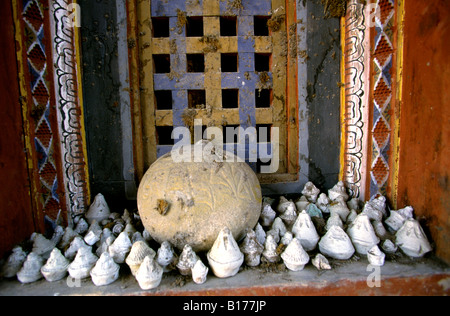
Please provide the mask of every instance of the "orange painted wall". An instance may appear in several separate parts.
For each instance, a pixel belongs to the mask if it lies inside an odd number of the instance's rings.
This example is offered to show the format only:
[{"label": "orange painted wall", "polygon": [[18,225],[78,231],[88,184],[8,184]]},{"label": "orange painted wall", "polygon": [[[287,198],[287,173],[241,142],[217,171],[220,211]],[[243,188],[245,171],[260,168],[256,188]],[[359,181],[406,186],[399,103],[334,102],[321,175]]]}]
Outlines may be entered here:
[{"label": "orange painted wall", "polygon": [[436,247],[436,252],[439,257],[450,263],[450,199],[449,182],[450,160],[450,2],[446,0],[437,0],[417,1],[405,0],[403,84],[400,127],[400,143],[398,197],[398,208],[410,205],[414,207],[415,213],[421,222],[426,227]]}]

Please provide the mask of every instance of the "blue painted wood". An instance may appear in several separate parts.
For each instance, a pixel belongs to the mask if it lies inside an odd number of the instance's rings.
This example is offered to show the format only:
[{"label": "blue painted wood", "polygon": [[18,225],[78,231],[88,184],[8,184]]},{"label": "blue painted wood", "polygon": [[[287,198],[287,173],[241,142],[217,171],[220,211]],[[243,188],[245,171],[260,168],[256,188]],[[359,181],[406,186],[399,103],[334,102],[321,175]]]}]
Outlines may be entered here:
[{"label": "blue painted wood", "polygon": [[186,0],[186,14],[189,16],[202,16],[203,14],[203,0]]},{"label": "blue painted wood", "polygon": [[254,27],[253,25],[254,21],[253,15],[249,16],[238,16],[237,20],[238,22],[238,31],[237,35],[240,36],[250,36],[254,35]]},{"label": "blue painted wood", "polygon": [[185,126],[185,125],[182,119],[182,115],[184,111],[184,110],[188,108],[188,95],[187,90],[177,90],[176,93],[173,93],[173,126],[176,127],[181,126]]},{"label": "blue painted wood", "polygon": [[[238,65],[239,71],[241,73],[250,72],[254,72],[255,70],[254,53],[252,52],[242,52],[240,51],[238,58],[239,67]],[[240,50],[240,46],[238,46],[239,48]]]},{"label": "blue painted wood", "polygon": [[190,89],[195,90],[200,89],[204,89],[204,73],[186,73],[179,79],[173,81],[176,81],[175,86],[176,89]]},{"label": "blue painted wood", "polygon": [[243,16],[248,15],[246,16],[255,15],[269,15],[272,9],[271,4],[272,0],[242,0],[242,5],[240,8],[236,8],[231,5],[233,1],[220,1],[220,15],[238,15]]},{"label": "blue painted wood", "polygon": [[151,3],[151,13],[152,17],[160,17],[164,16],[171,17],[176,17],[178,13],[178,9],[179,10],[186,12],[186,1],[182,0],[172,0],[168,1],[162,0],[152,0]]}]

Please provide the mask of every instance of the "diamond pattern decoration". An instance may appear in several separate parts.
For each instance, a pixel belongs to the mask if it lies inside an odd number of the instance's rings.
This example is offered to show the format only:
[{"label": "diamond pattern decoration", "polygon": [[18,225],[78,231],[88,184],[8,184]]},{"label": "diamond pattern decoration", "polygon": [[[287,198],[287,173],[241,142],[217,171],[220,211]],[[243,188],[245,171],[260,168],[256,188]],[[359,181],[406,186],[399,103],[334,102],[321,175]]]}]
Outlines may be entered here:
[{"label": "diamond pattern decoration", "polygon": [[385,64],[388,59],[392,56],[393,50],[390,43],[385,35],[382,35],[374,53],[374,57],[378,60],[380,67],[384,67]]},{"label": "diamond pattern decoration", "polygon": [[38,32],[42,26],[44,21],[44,18],[42,14],[38,4],[34,1],[30,1],[24,10],[23,16],[25,21],[33,28],[34,32]]},{"label": "diamond pattern decoration", "polygon": [[28,54],[28,57],[34,68],[39,72],[41,72],[44,68],[46,64],[46,57],[44,53],[38,44],[35,44],[31,50]]},{"label": "diamond pattern decoration", "polygon": [[391,90],[383,78],[384,77],[381,77],[376,86],[374,94],[374,99],[376,103],[380,109],[383,109],[387,100],[388,100],[391,95]]},{"label": "diamond pattern decoration", "polygon": [[386,181],[389,174],[389,168],[387,164],[385,163],[381,157],[378,157],[373,167],[371,172],[376,181],[376,183],[380,186]]},{"label": "diamond pattern decoration", "polygon": [[50,96],[48,91],[45,85],[42,80],[40,80],[33,90],[32,93],[32,95],[36,101],[37,104],[35,105],[47,105]]},{"label": "diamond pattern decoration", "polygon": [[394,0],[390,1],[391,0],[379,0],[378,3],[381,13],[380,17],[382,25],[385,25],[387,21],[387,20],[391,18],[395,10],[394,4]]},{"label": "diamond pattern decoration", "polygon": [[50,144],[52,137],[52,133],[48,124],[46,120],[42,120],[38,127],[38,128],[35,134],[36,137],[41,143],[45,148],[48,148]]},{"label": "diamond pattern decoration", "polygon": [[373,136],[379,148],[383,148],[390,135],[390,129],[386,124],[384,119],[380,117],[376,123],[376,124],[373,130]]},{"label": "diamond pattern decoration", "polygon": [[41,181],[49,190],[50,192],[56,178],[57,172],[55,168],[52,164],[51,162],[47,161],[47,162],[40,171],[39,173],[40,175]]},{"label": "diamond pattern decoration", "polygon": [[391,115],[392,111],[391,104],[393,93],[391,86],[393,63],[392,57],[394,53],[393,44],[393,28],[395,24],[395,0],[378,0],[377,4],[380,9],[380,19],[377,21],[375,39],[375,47],[373,51],[372,60],[374,72],[373,78],[375,82],[373,93],[373,117],[372,140],[372,155],[370,191],[371,197],[380,194],[385,194],[390,171],[389,162],[391,130]]},{"label": "diamond pattern decoration", "polygon": [[49,84],[46,79],[47,75],[47,57],[45,51],[45,37],[43,7],[47,2],[36,0],[23,0],[23,9],[22,16],[24,21],[22,42],[26,49],[27,53],[27,61],[30,81],[29,82],[30,91],[32,96],[32,104],[29,118],[34,130],[34,147],[37,160],[38,174],[40,186],[38,194],[41,202],[40,209],[45,215],[54,220],[61,209],[60,203],[56,189],[58,184],[57,175],[57,170],[55,166],[54,157],[53,130],[49,118],[51,109],[50,104],[50,95]]}]

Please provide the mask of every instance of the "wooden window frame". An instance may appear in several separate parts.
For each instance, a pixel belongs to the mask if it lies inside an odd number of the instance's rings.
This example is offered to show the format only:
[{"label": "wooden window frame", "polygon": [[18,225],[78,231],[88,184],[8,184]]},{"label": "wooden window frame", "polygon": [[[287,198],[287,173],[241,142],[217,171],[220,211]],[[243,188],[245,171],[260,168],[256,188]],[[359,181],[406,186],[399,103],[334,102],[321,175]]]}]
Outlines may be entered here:
[{"label": "wooden window frame", "polygon": [[[278,79],[273,80],[272,90],[274,95],[271,108],[255,108],[255,124],[270,124],[274,127],[281,127],[279,140],[280,164],[277,174],[258,174],[261,183],[296,182],[299,177],[299,159],[298,92],[297,73],[298,61],[296,50],[289,49],[296,40],[296,34],[290,34],[297,24],[296,11],[296,2],[280,0],[272,0],[272,17],[276,16],[279,20],[278,29],[270,31],[269,37],[253,36],[255,53],[268,53],[273,55],[271,73],[276,73]],[[156,143],[156,126],[173,126],[173,110],[157,110],[155,100],[152,55],[174,53],[169,41],[175,39],[153,38],[151,6],[151,0],[143,1],[128,1],[128,37],[132,108],[134,116],[133,122],[135,165],[137,180],[139,181],[147,169],[158,158],[158,147]],[[218,50],[205,55],[205,68],[204,81],[206,90],[219,90],[213,93],[206,93],[206,103],[212,105],[221,103],[221,84],[217,85],[217,74],[208,70],[222,52],[238,52],[238,37],[220,37],[220,0],[204,0],[201,14],[187,10],[187,14],[194,16],[203,15],[205,25],[204,38],[218,34]],[[212,126],[226,118],[227,124],[232,125],[241,124],[237,109],[217,108],[212,111],[213,115],[207,115],[206,109],[197,109],[197,118],[202,118],[204,125]],[[199,37],[184,37],[187,53],[191,54],[208,52],[210,42],[199,43]]]}]

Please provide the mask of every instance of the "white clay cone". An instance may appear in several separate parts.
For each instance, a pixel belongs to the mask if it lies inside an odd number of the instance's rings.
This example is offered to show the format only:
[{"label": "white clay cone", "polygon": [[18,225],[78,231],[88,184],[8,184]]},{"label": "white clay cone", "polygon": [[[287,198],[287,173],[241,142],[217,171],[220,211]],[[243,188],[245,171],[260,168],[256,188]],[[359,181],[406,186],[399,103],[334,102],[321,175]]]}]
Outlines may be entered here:
[{"label": "white clay cone", "polygon": [[107,237],[107,239],[102,242],[101,243],[97,249],[96,251],[96,255],[99,257],[100,257],[102,253],[107,252],[109,253],[109,248],[113,243],[115,239],[114,235]]},{"label": "white clay cone", "polygon": [[335,201],[340,197],[345,201],[347,201],[349,197],[349,195],[347,194],[345,186],[343,182],[341,181],[339,181],[334,187],[328,190],[328,196],[331,201]]},{"label": "white clay cone", "polygon": [[156,255],[156,252],[151,248],[149,247],[145,241],[138,241],[133,244],[133,245],[130,252],[127,257],[125,263],[130,267],[130,271],[134,277],[136,273],[146,256],[151,256],[153,259]]},{"label": "white clay cone", "polygon": [[256,234],[252,229],[247,234],[245,239],[240,247],[241,252],[244,254],[244,259],[247,266],[254,267],[260,265],[260,258],[262,253],[264,249],[263,245],[258,242]]},{"label": "white clay cone", "polygon": [[95,219],[100,224],[103,220],[108,219],[111,213],[108,205],[103,195],[99,193],[100,194],[97,194],[87,212],[85,217],[89,224],[91,224]]},{"label": "white clay cone", "polygon": [[254,229],[256,236],[258,242],[262,245],[264,245],[266,237],[266,233],[263,228],[258,222]]},{"label": "white clay cone", "polygon": [[91,278],[93,283],[97,286],[102,286],[107,285],[112,283],[118,279],[119,275],[120,266],[116,263],[114,261],[111,257],[108,252],[104,252],[96,263],[94,267],[90,272]]},{"label": "white clay cone", "polygon": [[84,240],[87,245],[92,246],[101,240],[102,230],[98,222],[94,219],[91,223],[90,227],[89,228],[84,237]]},{"label": "white clay cone", "polygon": [[66,227],[63,235],[59,243],[58,244],[58,248],[60,249],[64,249],[67,247],[68,247],[75,237],[79,237],[81,236],[70,227]]},{"label": "white clay cone", "polygon": [[292,233],[293,232],[287,231],[283,237],[281,238],[280,243],[281,244],[285,245],[286,246],[293,240],[294,236]]},{"label": "white clay cone", "polygon": [[398,246],[394,244],[391,240],[387,239],[382,243],[382,246],[381,246],[384,252],[388,254],[393,254],[398,250]]},{"label": "white clay cone", "polygon": [[385,261],[385,254],[381,251],[377,245],[374,245],[367,253],[367,255],[369,263],[373,266],[383,266]]},{"label": "white clay cone", "polygon": [[327,210],[330,203],[331,202],[327,195],[325,193],[321,193],[318,198],[316,204],[317,207],[323,212],[328,212]]},{"label": "white clay cone", "polygon": [[207,254],[207,258],[210,266],[213,272],[217,277],[222,278],[230,277],[236,275],[238,271],[244,260],[244,256],[240,250],[237,243],[233,237],[229,229],[227,228],[222,229],[212,247]]},{"label": "white clay cone", "polygon": [[72,241],[70,244],[70,245],[66,250],[64,254],[64,255],[68,260],[72,261],[75,257],[78,251],[81,247],[91,247],[89,246],[88,246],[80,236],[76,236]]},{"label": "white clay cone", "polygon": [[410,257],[415,258],[419,258],[424,256],[424,255],[432,250],[432,248],[423,230],[418,221],[414,219],[408,218],[403,225],[397,232],[395,236],[395,242],[398,246],[404,253]]},{"label": "white clay cone", "polygon": [[81,247],[78,251],[76,256],[73,262],[69,265],[68,270],[69,273],[72,278],[81,280],[90,276],[90,272],[96,263],[98,259],[98,257],[92,253],[91,247]]},{"label": "white clay cone", "polygon": [[289,270],[294,271],[299,271],[303,270],[304,266],[308,263],[310,258],[306,251],[302,248],[301,242],[298,238],[294,238],[289,244],[281,255],[284,263]]},{"label": "white clay cone", "polygon": [[171,270],[171,267],[173,263],[174,263],[176,258],[175,254],[171,245],[168,241],[164,241],[161,245],[159,249],[157,251],[156,260],[158,264],[162,267],[163,267],[164,272],[167,272]]},{"label": "white clay cone", "polygon": [[136,279],[138,282],[141,289],[145,290],[149,290],[158,287],[162,279],[163,271],[162,267],[150,256],[146,256],[136,274]]},{"label": "white clay cone", "polygon": [[68,268],[70,261],[65,258],[62,254],[60,250],[56,248],[54,248],[51,253],[49,258],[45,264],[41,269],[41,272],[47,281],[52,282],[60,280],[66,276]]},{"label": "white clay cone", "polygon": [[368,215],[371,220],[376,221],[382,221],[383,217],[386,216],[386,199],[383,195],[378,197],[374,198],[369,201],[366,202],[363,208],[362,212]]},{"label": "white clay cone", "polygon": [[267,227],[271,226],[276,216],[276,213],[269,204],[265,204],[263,207],[260,217],[260,224],[263,226]]},{"label": "white clay cone", "polygon": [[119,235],[109,247],[109,253],[115,262],[119,264],[124,263],[127,256],[131,249],[132,245],[131,241],[127,233],[122,231]]},{"label": "white clay cone", "polygon": [[312,221],[310,216],[309,216],[304,209],[298,216],[292,228],[292,232],[300,241],[303,247],[306,251],[310,251],[315,249],[320,238]]},{"label": "white clay cone", "polygon": [[262,255],[267,262],[271,263],[275,263],[279,261],[280,257],[277,251],[277,249],[278,245],[273,236],[274,235],[268,234],[270,235],[267,235],[264,247],[264,251],[263,251]]},{"label": "white clay cone", "polygon": [[205,266],[201,260],[197,260],[197,261],[192,269],[192,277],[193,281],[197,284],[202,284],[206,282],[207,276],[209,269]]},{"label": "white clay cone", "polygon": [[332,226],[328,232],[323,236],[319,242],[319,248],[320,252],[326,256],[336,259],[342,260],[346,260],[350,258],[354,254],[355,250],[351,242],[350,237],[346,234],[344,230],[338,226]]},{"label": "white clay cone", "polygon": [[18,271],[17,275],[17,279],[22,283],[31,283],[37,281],[43,277],[40,270],[44,263],[44,259],[36,253],[32,252],[27,256],[22,268]]},{"label": "white clay cone", "polygon": [[0,275],[0,277],[11,278],[16,277],[17,273],[21,268],[27,257],[27,255],[25,251],[23,251],[22,247],[16,245],[13,249],[11,254],[3,266]]},{"label": "white clay cone", "polygon": [[56,245],[57,244],[44,237],[42,234],[38,233],[34,233],[33,245],[32,252],[40,256],[45,260],[49,258],[51,252]]},{"label": "white clay cone", "polygon": [[301,193],[311,202],[314,203],[316,202],[319,194],[320,194],[320,190],[311,182],[307,182],[304,187]]},{"label": "white clay cone", "polygon": [[326,257],[319,253],[318,253],[314,259],[312,259],[312,264],[319,270],[330,270],[331,268],[331,267]]},{"label": "white clay cone", "polygon": [[409,206],[408,206],[404,208],[396,211],[395,210],[391,210],[390,212],[390,216],[385,220],[385,224],[387,225],[389,230],[394,233],[398,231],[403,225],[405,221],[409,218],[413,218],[413,208]]},{"label": "white clay cone", "polygon": [[87,231],[89,228],[89,224],[83,217],[79,219],[75,227],[74,231],[80,235],[84,235]]},{"label": "white clay cone", "polygon": [[276,217],[272,225],[271,230],[273,230],[277,232],[279,237],[283,237],[287,230],[286,226],[283,221],[280,217]]},{"label": "white clay cone", "polygon": [[290,204],[291,202],[288,200],[283,196],[281,196],[279,200],[279,202],[276,208],[276,211],[281,214],[284,213],[287,208]]},{"label": "white clay cone", "polygon": [[179,258],[179,260],[176,266],[181,274],[186,276],[187,275],[191,275],[191,270],[199,258],[189,244],[186,244],[183,248],[183,250]]},{"label": "white clay cone", "polygon": [[289,206],[286,209],[284,213],[279,216],[283,221],[285,224],[285,225],[287,228],[292,227],[297,217],[296,209],[295,204],[291,202]]},{"label": "white clay cone", "polygon": [[326,223],[325,229],[328,231],[332,226],[338,226],[343,229],[344,227],[344,225],[342,221],[340,216],[336,213],[331,213],[331,215],[328,219]]},{"label": "white clay cone", "polygon": [[369,217],[365,214],[361,212],[350,225],[347,230],[347,233],[350,237],[357,252],[362,255],[367,255],[368,250],[370,250],[373,246],[378,244],[380,240],[376,234],[370,221]]}]

